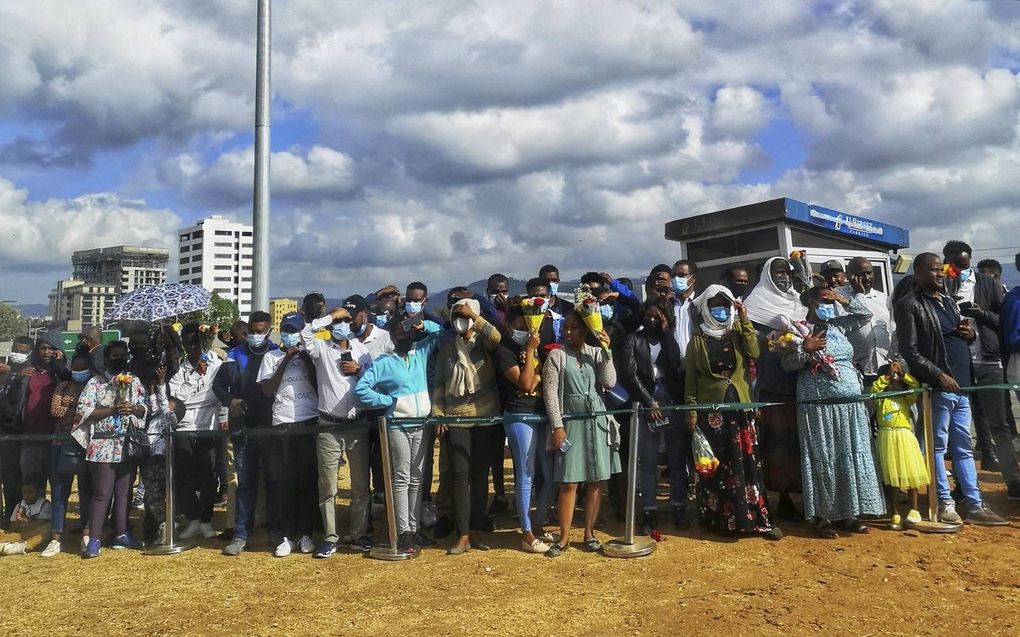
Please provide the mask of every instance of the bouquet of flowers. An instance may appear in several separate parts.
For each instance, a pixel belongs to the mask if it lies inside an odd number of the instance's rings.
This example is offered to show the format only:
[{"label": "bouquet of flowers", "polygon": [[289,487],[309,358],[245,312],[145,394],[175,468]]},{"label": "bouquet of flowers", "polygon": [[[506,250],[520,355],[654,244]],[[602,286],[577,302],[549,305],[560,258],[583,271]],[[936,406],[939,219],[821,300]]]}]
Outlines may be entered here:
[{"label": "bouquet of flowers", "polygon": [[544,319],[547,306],[547,301],[539,296],[532,298],[523,298],[520,302],[525,321],[530,331],[538,331]]},{"label": "bouquet of flowers", "polygon": [[714,454],[708,441],[701,429],[695,426],[692,438],[692,449],[694,460],[695,470],[704,477],[710,475],[719,467],[719,460]]},{"label": "bouquet of flowers", "polygon": [[[132,381],[133,377],[127,373],[120,373],[112,378],[114,384],[115,394],[114,406],[118,406],[123,403],[128,401]],[[116,425],[120,424],[121,418],[118,413],[115,417]]]},{"label": "bouquet of flowers", "polygon": [[586,325],[592,332],[598,334],[604,330],[603,320],[598,299],[594,296],[586,285],[582,285],[575,290],[575,301],[574,305],[575,309]]},{"label": "bouquet of flowers", "polygon": [[806,250],[796,250],[790,253],[789,260],[795,281],[799,281],[802,284],[796,289],[806,289],[814,286],[812,267],[808,259]]},{"label": "bouquet of flowers", "polygon": [[[767,335],[767,344],[770,352],[785,353],[794,351],[803,344],[805,338],[811,334],[812,328],[806,321],[800,321],[792,322],[785,317],[781,317],[782,324],[781,329],[772,332]],[[835,360],[825,349],[810,353],[811,371],[816,374],[819,370],[826,372],[836,380],[840,378],[839,371],[835,364]]]},{"label": "bouquet of flowers", "polygon": [[960,287],[960,269],[955,265],[951,263],[944,263],[941,269],[941,271],[945,279],[944,285],[947,293],[955,297],[959,300],[958,294]]}]

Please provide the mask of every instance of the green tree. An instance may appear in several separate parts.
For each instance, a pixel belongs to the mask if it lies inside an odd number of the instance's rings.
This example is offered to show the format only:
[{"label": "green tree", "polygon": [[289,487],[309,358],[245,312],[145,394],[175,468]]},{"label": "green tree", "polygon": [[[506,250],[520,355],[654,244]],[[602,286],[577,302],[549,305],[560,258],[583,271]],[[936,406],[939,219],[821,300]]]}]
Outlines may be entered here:
[{"label": "green tree", "polygon": [[0,341],[10,341],[20,335],[25,335],[27,331],[27,322],[14,307],[5,303],[0,303]]},{"label": "green tree", "polygon": [[183,324],[190,322],[196,322],[202,324],[216,325],[221,329],[228,329],[239,318],[239,311],[236,304],[213,293],[209,307],[205,309],[178,316],[177,321]]}]

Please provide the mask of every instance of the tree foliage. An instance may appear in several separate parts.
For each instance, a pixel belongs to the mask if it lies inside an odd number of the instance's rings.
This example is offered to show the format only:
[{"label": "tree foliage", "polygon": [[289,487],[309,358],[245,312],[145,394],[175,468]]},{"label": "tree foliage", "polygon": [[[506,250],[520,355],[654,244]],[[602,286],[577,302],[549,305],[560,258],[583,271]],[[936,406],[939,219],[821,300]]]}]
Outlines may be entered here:
[{"label": "tree foliage", "polygon": [[15,308],[8,304],[4,303],[0,303],[0,341],[11,341],[16,337],[20,335],[25,335],[27,331],[27,325],[26,321]]}]

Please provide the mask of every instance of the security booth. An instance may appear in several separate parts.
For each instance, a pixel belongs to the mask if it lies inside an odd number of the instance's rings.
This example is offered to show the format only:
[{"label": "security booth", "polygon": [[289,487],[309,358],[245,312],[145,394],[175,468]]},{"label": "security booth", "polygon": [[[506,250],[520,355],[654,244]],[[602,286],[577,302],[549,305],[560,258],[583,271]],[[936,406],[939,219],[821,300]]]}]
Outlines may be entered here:
[{"label": "security booth", "polygon": [[890,294],[893,287],[893,273],[903,273],[909,265],[909,257],[898,255],[898,251],[909,247],[909,232],[905,229],[863,217],[788,198],[781,198],[666,222],[665,239],[680,242],[681,257],[697,264],[698,290],[718,281],[727,266],[742,264],[748,266],[752,286],[758,281],[761,267],[767,259],[777,256],[789,257],[794,250],[804,250],[814,272],[818,274],[824,262],[834,259],[846,265],[853,257],[866,257],[872,263],[875,273],[874,287]]}]

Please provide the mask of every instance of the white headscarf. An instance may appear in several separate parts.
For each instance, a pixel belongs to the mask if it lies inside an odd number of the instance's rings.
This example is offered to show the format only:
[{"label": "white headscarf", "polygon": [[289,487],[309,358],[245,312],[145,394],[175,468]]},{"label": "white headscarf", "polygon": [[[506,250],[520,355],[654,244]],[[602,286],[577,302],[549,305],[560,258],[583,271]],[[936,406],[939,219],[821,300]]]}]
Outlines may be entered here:
[{"label": "white headscarf", "polygon": [[782,327],[781,317],[785,317],[792,321],[805,320],[807,313],[807,308],[800,303],[798,294],[792,286],[792,275],[791,279],[791,288],[785,292],[780,290],[772,279],[771,272],[771,265],[778,260],[789,261],[781,257],[772,257],[764,264],[760,281],[747,297],[744,303],[751,321],[778,329]]},{"label": "white headscarf", "polygon": [[[478,372],[470,358],[470,353],[476,342],[477,334],[473,334],[470,339],[465,339],[459,333],[453,340],[457,356],[457,360],[453,366],[449,383],[451,394],[457,398],[474,394],[480,382]],[[454,304],[454,308],[461,305],[468,305],[476,315],[480,310],[480,305],[476,299],[461,299]]]},{"label": "white headscarf", "polygon": [[[723,285],[713,284],[706,289],[697,300],[697,305],[702,318],[701,331],[705,334],[720,339],[732,330],[735,319],[735,312],[732,307],[735,298],[730,290]],[[731,311],[727,321],[721,322],[711,315],[709,304],[717,295],[722,295],[731,302]]]}]

